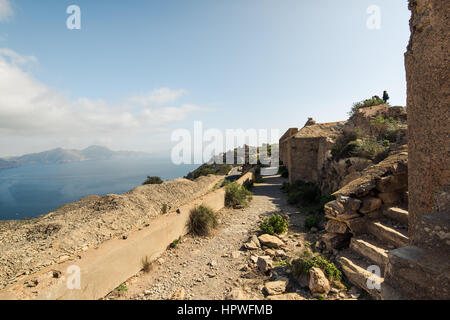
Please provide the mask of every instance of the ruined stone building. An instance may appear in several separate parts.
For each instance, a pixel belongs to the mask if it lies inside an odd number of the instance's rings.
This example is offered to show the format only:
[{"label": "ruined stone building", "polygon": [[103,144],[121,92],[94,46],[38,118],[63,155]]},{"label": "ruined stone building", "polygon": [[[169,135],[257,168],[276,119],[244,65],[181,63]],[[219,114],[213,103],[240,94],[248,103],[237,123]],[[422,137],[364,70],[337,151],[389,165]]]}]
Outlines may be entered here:
[{"label": "ruined stone building", "polygon": [[292,183],[299,180],[317,183],[319,178],[322,167],[330,153],[330,149],[333,144],[335,138],[343,128],[345,121],[341,122],[326,123],[318,124],[312,123],[311,118],[302,129],[290,128],[281,138],[279,142],[280,154],[280,159],[287,168],[289,172],[289,182]]},{"label": "ruined stone building", "polygon": [[[324,180],[341,180],[338,184],[328,184],[328,188],[337,199],[324,205],[327,221],[323,238],[324,249],[332,253],[348,280],[378,299],[450,299],[450,107],[450,64],[448,51],[450,39],[449,24],[450,2],[439,0],[410,0],[409,5],[412,15],[410,22],[411,36],[405,56],[407,83],[407,115],[403,108],[384,105],[362,109],[347,122],[315,124],[310,121],[302,129],[290,128],[280,140],[280,158],[289,170],[289,181],[303,180],[323,184]],[[335,136],[347,130],[358,129],[370,134],[371,127],[367,125],[367,120],[378,115],[393,117],[401,121],[407,116],[407,138],[402,136],[398,148],[391,151],[388,157],[379,163],[367,163],[357,169],[353,168],[356,159],[349,158],[338,161],[326,161]],[[334,175],[323,175],[334,170]],[[348,175],[343,178],[336,175]]]}]

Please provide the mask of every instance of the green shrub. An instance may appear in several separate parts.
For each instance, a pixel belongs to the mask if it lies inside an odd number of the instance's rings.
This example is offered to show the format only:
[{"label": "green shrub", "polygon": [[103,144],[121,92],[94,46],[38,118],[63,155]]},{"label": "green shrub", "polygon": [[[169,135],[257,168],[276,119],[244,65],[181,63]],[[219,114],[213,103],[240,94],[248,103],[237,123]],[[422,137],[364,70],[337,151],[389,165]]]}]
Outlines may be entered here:
[{"label": "green shrub", "polygon": [[267,233],[271,235],[276,234],[281,234],[287,231],[288,226],[288,222],[285,218],[278,214],[272,214],[271,217],[266,217],[260,225],[261,230],[265,233]]},{"label": "green shrub", "polygon": [[350,157],[354,149],[354,145],[351,144],[351,142],[355,141],[360,138],[361,138],[362,134],[359,130],[349,131],[349,132],[345,131],[337,138],[334,144],[331,149],[331,152],[333,159],[338,160],[342,158]]},{"label": "green shrub", "polygon": [[181,237],[177,238],[179,239],[175,239],[174,242],[173,240],[169,247],[172,249],[176,248],[179,243],[180,243],[181,239]]},{"label": "green shrub", "polygon": [[323,218],[323,216],[319,214],[315,214],[308,216],[305,220],[305,226],[307,229],[311,229],[313,227],[319,228],[319,226]]},{"label": "green shrub", "polygon": [[341,281],[342,277],[342,273],[337,269],[335,265],[323,257],[319,255],[315,255],[311,252],[306,250],[300,255],[300,257],[292,261],[292,270],[294,275],[298,277],[301,273],[308,274],[311,268],[316,267],[322,269],[328,278],[333,281]]},{"label": "green shrub", "polygon": [[226,193],[225,196],[225,203],[227,207],[237,208],[240,207],[247,207],[252,198],[252,193],[243,186],[240,185],[235,182],[232,183],[228,184],[225,188]]},{"label": "green shrub", "polygon": [[380,154],[384,154],[388,151],[388,147],[385,147],[381,141],[377,141],[376,139],[372,138],[367,138],[356,141],[355,142],[355,148],[352,156],[356,156],[373,160],[379,156]]},{"label": "green shrub", "polygon": [[321,195],[320,190],[316,184],[309,182],[297,181],[292,184],[285,185],[285,190],[287,190],[288,196],[288,203],[291,204],[310,205],[319,202]]},{"label": "green shrub", "polygon": [[391,117],[387,118],[381,116],[377,116],[376,118],[370,121],[370,124],[376,133],[377,140],[386,140],[390,142],[396,142],[400,132],[406,129],[407,126]]},{"label": "green shrub", "polygon": [[160,177],[156,176],[148,176],[146,180],[143,184],[143,185],[154,184],[162,184],[163,182],[163,181]]},{"label": "green shrub", "polygon": [[164,203],[161,208],[161,210],[162,214],[166,214],[168,210],[168,205],[165,203]]},{"label": "green shrub", "polygon": [[115,291],[122,292],[126,292],[128,289],[125,283],[122,283],[119,287],[115,288]]},{"label": "green shrub", "polygon": [[212,209],[202,205],[201,205],[191,210],[188,225],[190,233],[199,236],[206,236],[210,234],[212,229],[216,228],[218,224],[217,217],[216,213]]}]

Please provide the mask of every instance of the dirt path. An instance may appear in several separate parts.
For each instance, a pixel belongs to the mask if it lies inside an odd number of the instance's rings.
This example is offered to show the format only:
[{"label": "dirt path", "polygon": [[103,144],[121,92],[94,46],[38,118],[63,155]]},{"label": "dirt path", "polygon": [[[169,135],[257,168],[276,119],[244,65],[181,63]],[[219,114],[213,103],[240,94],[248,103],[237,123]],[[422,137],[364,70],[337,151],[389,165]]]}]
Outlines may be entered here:
[{"label": "dirt path", "polygon": [[[168,299],[176,291],[184,291],[184,299],[218,299],[233,298],[264,299],[263,286],[269,277],[261,273],[251,261],[251,256],[265,255],[263,249],[255,250],[246,250],[242,247],[249,237],[259,233],[259,223],[264,217],[273,213],[282,213],[290,216],[291,224],[289,233],[283,237],[285,244],[283,250],[291,256],[297,251],[301,250],[303,242],[310,239],[303,228],[304,220],[304,215],[296,214],[298,209],[288,205],[286,201],[286,196],[281,192],[280,188],[284,179],[277,176],[263,178],[262,183],[255,184],[252,190],[254,194],[252,203],[248,208],[239,210],[225,209],[220,211],[220,226],[213,236],[206,238],[194,238],[189,235],[183,238],[175,248],[167,250],[154,264],[151,273],[141,273],[130,279],[126,283],[109,295],[106,299]],[[299,296],[310,297],[309,293],[290,283],[289,292],[297,292]]]}]

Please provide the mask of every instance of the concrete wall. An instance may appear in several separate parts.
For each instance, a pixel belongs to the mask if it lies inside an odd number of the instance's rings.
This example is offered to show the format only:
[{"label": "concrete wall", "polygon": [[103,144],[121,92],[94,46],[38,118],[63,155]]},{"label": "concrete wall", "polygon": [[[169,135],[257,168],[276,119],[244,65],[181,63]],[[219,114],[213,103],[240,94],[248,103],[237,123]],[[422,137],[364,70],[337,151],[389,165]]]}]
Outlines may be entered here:
[{"label": "concrete wall", "polygon": [[[147,256],[151,262],[160,256],[172,242],[187,233],[187,224],[191,210],[201,204],[207,205],[216,211],[224,208],[225,190],[221,188],[199,198],[194,201],[179,208],[179,213],[172,212],[154,219],[147,228],[131,233],[126,240],[114,239],[101,244],[98,248],[91,249],[61,264],[52,266],[32,275],[25,277],[13,285],[6,288],[0,292],[0,299],[45,299],[56,300],[79,299],[88,300],[102,298],[122,283],[140,271],[142,267],[142,259]],[[67,268],[74,265],[80,268],[81,282],[81,289],[68,289],[67,284],[70,276],[67,272]],[[241,184],[248,180],[254,180],[254,172],[248,172],[236,181]],[[39,284],[36,288],[25,288],[23,284],[31,280],[38,280]],[[61,272],[62,277],[55,279],[52,275],[55,270]]]}]

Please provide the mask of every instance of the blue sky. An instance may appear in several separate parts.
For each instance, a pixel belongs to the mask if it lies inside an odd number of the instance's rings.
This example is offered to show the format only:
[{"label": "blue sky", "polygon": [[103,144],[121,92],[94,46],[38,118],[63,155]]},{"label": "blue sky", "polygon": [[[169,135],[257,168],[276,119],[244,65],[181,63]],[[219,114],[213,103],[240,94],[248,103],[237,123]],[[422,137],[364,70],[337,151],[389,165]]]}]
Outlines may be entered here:
[{"label": "blue sky", "polygon": [[[170,133],[175,128],[193,129],[193,120],[202,120],[205,128],[278,128],[282,134],[289,127],[301,127],[310,115],[319,122],[345,120],[352,103],[389,90],[392,105],[406,105],[406,87],[403,57],[409,36],[407,0],[349,0],[345,1],[257,0],[151,0],[118,1],[114,0],[0,0],[0,107],[0,156],[39,151],[55,147],[80,148],[92,144],[103,144],[112,148],[151,151],[163,154],[170,150]],[[66,26],[66,8],[74,3],[81,8],[81,30],[69,30]],[[371,30],[365,25],[369,15],[366,10],[371,5],[377,5],[381,11],[381,29]]]}]

